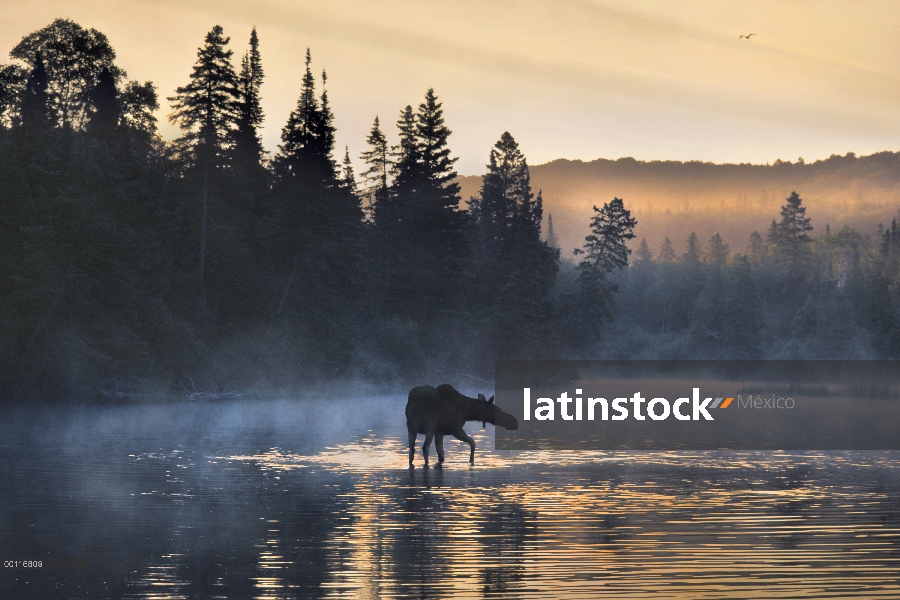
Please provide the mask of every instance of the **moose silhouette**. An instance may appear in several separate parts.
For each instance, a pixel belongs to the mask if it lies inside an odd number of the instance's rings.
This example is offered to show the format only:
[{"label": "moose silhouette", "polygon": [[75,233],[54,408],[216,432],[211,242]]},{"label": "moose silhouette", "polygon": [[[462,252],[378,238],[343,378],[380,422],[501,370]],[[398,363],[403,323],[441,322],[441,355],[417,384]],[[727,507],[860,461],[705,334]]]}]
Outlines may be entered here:
[{"label": "moose silhouette", "polygon": [[463,425],[468,421],[480,421],[502,426],[509,430],[515,430],[519,427],[516,418],[494,406],[494,396],[488,400],[480,393],[477,399],[465,396],[448,384],[442,384],[436,388],[429,386],[419,386],[410,391],[405,411],[409,436],[409,465],[413,466],[417,434],[425,434],[425,439],[422,448],[425,466],[428,467],[428,452],[432,439],[434,439],[438,457],[438,467],[444,462],[443,439],[444,435],[451,435],[470,445],[470,463],[474,463],[475,441],[463,431]]}]

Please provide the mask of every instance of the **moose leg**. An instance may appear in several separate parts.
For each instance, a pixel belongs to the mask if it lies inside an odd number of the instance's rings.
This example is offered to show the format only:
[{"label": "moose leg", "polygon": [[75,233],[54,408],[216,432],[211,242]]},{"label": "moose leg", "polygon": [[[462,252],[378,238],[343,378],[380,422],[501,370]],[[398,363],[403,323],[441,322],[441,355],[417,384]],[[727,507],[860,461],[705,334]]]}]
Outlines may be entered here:
[{"label": "moose leg", "polygon": [[474,464],[474,460],[475,444],[474,439],[467,435],[463,429],[459,427],[459,429],[452,433],[459,440],[468,443],[470,446],[470,463]]},{"label": "moose leg", "polygon": [[422,446],[422,450],[425,464],[426,467],[428,467],[428,450],[431,444],[434,434],[433,432],[429,432],[425,434],[425,439]]},{"label": "moose leg", "polygon": [[435,447],[437,452],[438,458],[438,464],[435,466],[441,466],[444,461],[443,438],[444,436],[440,434],[436,434],[434,439],[435,443]]},{"label": "moose leg", "polygon": [[409,441],[409,463],[410,467],[414,466],[415,445],[417,434],[417,427],[408,427]]}]

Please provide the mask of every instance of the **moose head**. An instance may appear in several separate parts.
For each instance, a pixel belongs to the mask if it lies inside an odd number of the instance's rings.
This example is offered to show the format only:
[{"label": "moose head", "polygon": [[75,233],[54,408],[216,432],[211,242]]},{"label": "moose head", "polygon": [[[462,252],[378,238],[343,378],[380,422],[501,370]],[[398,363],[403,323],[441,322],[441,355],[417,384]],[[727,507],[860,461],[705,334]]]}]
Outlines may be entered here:
[{"label": "moose head", "polygon": [[518,422],[516,418],[498,408],[494,404],[494,395],[487,400],[483,394],[478,394],[478,400],[486,404],[487,412],[487,417],[481,418],[483,427],[486,427],[486,422],[501,426],[509,430],[514,430],[518,429]]}]

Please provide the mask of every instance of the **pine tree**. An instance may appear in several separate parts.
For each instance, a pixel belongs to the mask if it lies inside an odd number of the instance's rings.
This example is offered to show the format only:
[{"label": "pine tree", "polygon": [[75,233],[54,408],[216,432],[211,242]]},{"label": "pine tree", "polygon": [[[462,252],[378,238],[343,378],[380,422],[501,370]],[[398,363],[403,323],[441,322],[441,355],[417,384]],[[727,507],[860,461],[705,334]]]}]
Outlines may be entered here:
[{"label": "pine tree", "polygon": [[799,275],[809,263],[812,257],[810,247],[812,240],[808,233],[813,230],[809,218],[805,216],[806,207],[802,206],[802,200],[796,192],[792,192],[781,210],[781,220],[774,229],[775,245],[775,261],[780,267],[793,275]]},{"label": "pine tree", "polygon": [[357,186],[351,160],[349,154],[349,150],[347,145],[345,145],[345,155],[342,163],[340,180],[339,181],[339,188],[355,196],[357,193]]},{"label": "pine tree", "polygon": [[552,214],[548,215],[547,237],[546,241],[548,246],[552,248],[559,248],[559,244],[556,236],[554,230],[553,225]]},{"label": "pine tree", "polygon": [[233,52],[225,49],[231,38],[223,37],[223,28],[217,25],[206,36],[204,46],[198,50],[198,57],[188,85],[176,89],[177,95],[169,98],[174,110],[169,116],[170,122],[179,124],[185,133],[182,139],[192,150],[202,170],[199,275],[202,298],[204,294],[208,209],[209,181],[212,168],[224,166],[238,117],[237,103],[238,95],[236,75],[230,61]]},{"label": "pine tree", "polygon": [[258,130],[265,118],[261,106],[260,88],[264,77],[256,28],[254,27],[251,32],[249,49],[244,55],[241,62],[241,71],[237,81],[239,96],[237,126],[235,136],[236,148],[239,154],[258,166],[263,152]]},{"label": "pine tree", "polygon": [[527,162],[512,136],[506,131],[491,151],[479,198],[470,201],[470,212],[476,232],[470,270],[473,276],[465,288],[475,291],[468,306],[476,313],[490,314],[494,329],[489,331],[489,345],[493,350],[493,357],[511,358],[536,349],[544,336],[541,331],[549,316],[550,295],[558,268],[559,251],[541,240],[542,201],[540,191],[536,199],[532,193]]},{"label": "pine tree", "polygon": [[706,255],[706,262],[711,265],[715,265],[720,266],[724,263],[728,256],[729,250],[729,246],[723,242],[719,233],[718,232],[709,239]]},{"label": "pine tree", "polygon": [[666,236],[660,248],[658,259],[660,263],[673,263],[676,259],[676,254],[671,240]]},{"label": "pine tree", "polygon": [[695,232],[691,232],[686,243],[686,250],[682,257],[682,261],[685,265],[694,266],[699,266],[700,264],[699,244],[698,237]]},{"label": "pine tree", "polygon": [[104,68],[98,77],[97,83],[91,91],[88,97],[90,109],[86,129],[90,132],[103,135],[107,135],[111,133],[118,127],[121,115],[121,110],[115,80],[108,69]]},{"label": "pine tree", "polygon": [[586,237],[584,247],[573,252],[577,255],[586,255],[578,265],[583,310],[588,321],[597,324],[609,316],[613,293],[619,289],[609,278],[612,273],[627,266],[630,252],[627,242],[635,237],[633,230],[637,223],[621,199],[615,198],[609,203],[604,204],[603,209],[593,207],[595,214],[591,221],[591,233]]},{"label": "pine tree", "polygon": [[457,220],[452,217],[458,210],[460,185],[454,181],[458,177],[452,165],[459,159],[450,157],[450,151],[447,145],[448,138],[451,132],[444,123],[442,106],[435,95],[433,89],[428,89],[425,100],[419,107],[416,117],[416,130],[421,168],[422,193],[429,209],[442,211],[445,216],[452,215],[446,221],[446,226],[453,228],[458,227]]},{"label": "pine tree", "polygon": [[527,163],[516,142],[508,132],[504,132],[491,151],[479,198],[470,209],[485,238],[503,244],[523,235],[534,235],[540,231],[540,220],[535,221],[535,204],[530,185],[530,176]]},{"label": "pine tree", "polygon": [[399,135],[399,143],[391,149],[395,159],[393,163],[393,172],[394,184],[398,192],[405,192],[407,188],[413,186],[420,178],[420,150],[418,141],[415,114],[411,106],[407,105],[400,113],[400,117],[396,123]]},{"label": "pine tree", "polygon": [[333,123],[334,119],[328,99],[326,86],[327,80],[327,74],[323,69],[322,74],[322,83],[323,89],[320,101],[320,108],[316,115],[313,128],[313,138],[315,142],[313,155],[317,161],[316,165],[322,179],[330,185],[335,184],[337,179],[337,167],[332,155],[335,143],[335,128]]},{"label": "pine tree", "polygon": [[754,262],[758,262],[762,259],[764,251],[764,244],[761,236],[756,230],[749,236],[748,249],[748,257]]},{"label": "pine tree", "polygon": [[368,167],[362,175],[364,179],[366,188],[365,192],[368,197],[370,216],[375,222],[379,220],[378,213],[383,210],[388,190],[388,175],[392,165],[389,154],[390,149],[386,137],[380,129],[379,119],[376,115],[371,131],[366,139],[370,149],[362,153],[361,157]]},{"label": "pine tree", "polygon": [[176,96],[168,98],[174,109],[168,118],[170,122],[178,124],[185,132],[182,139],[192,146],[201,163],[210,162],[218,166],[225,163],[238,120],[238,98],[237,77],[230,62],[233,52],[225,49],[231,38],[224,37],[222,27],[217,25],[206,36],[204,46],[198,50],[198,59],[190,76],[190,84],[176,89]]},{"label": "pine tree", "polygon": [[23,127],[32,130],[41,130],[50,127],[54,122],[48,90],[48,80],[41,53],[36,54],[33,66],[26,82],[21,103],[20,118]]},{"label": "pine tree", "polygon": [[638,249],[635,254],[634,266],[650,263],[652,263],[653,259],[652,254],[647,243],[646,238],[642,238]]},{"label": "pine tree", "polygon": [[[305,71],[297,104],[282,132],[282,143],[279,154],[276,158],[276,172],[283,178],[298,177],[315,185],[334,186],[337,181],[336,166],[332,157],[335,131],[333,124],[333,118],[327,97],[327,91],[323,90],[320,102],[315,95],[315,81],[311,69],[311,53],[307,48]],[[323,70],[323,86],[327,79]]]}]

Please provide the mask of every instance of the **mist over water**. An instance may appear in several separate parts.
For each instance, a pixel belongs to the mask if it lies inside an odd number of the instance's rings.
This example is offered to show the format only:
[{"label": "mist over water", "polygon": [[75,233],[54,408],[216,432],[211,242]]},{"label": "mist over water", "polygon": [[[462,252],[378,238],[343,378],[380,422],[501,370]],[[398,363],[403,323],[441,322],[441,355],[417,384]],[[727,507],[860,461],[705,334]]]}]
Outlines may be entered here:
[{"label": "mist over water", "polygon": [[157,405],[151,406],[6,409],[0,428],[0,551],[4,559],[87,557],[90,571],[27,571],[3,569],[0,585],[5,597],[130,598],[506,597],[513,598],[597,597],[745,597],[892,598],[900,594],[900,482],[897,452],[493,452],[491,426],[467,425],[477,444],[475,466],[469,467],[467,446],[448,438],[446,467],[423,469],[419,436],[415,469],[408,469],[403,393],[385,397]]}]

